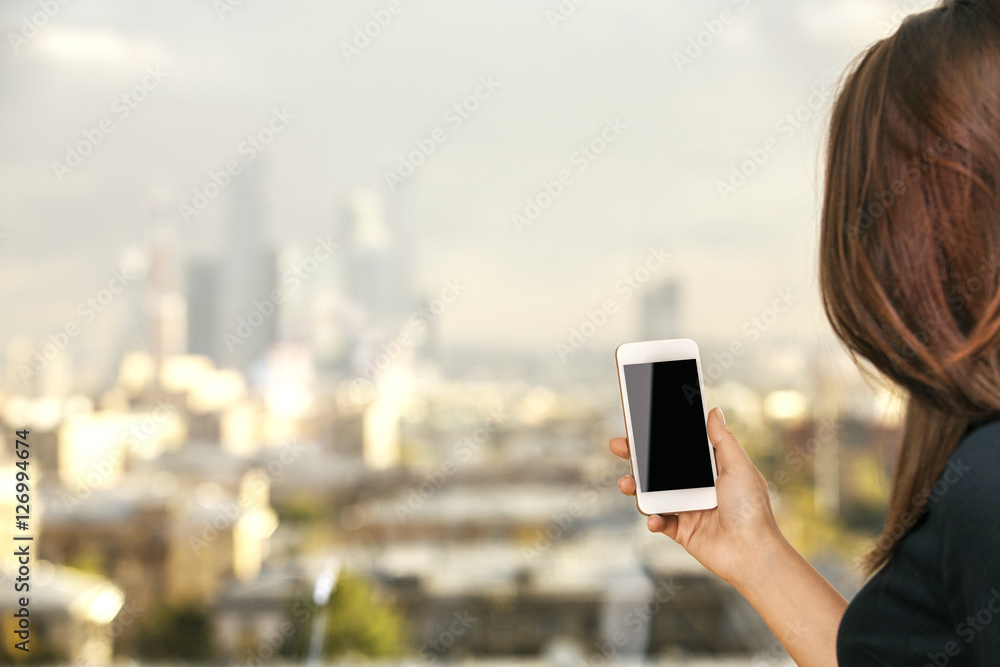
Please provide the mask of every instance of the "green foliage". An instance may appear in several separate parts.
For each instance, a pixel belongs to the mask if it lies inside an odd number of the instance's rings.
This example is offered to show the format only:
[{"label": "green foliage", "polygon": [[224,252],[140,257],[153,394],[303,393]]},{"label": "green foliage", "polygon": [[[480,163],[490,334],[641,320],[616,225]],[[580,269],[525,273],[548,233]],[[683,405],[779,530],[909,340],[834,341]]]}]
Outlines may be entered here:
[{"label": "green foliage", "polygon": [[324,653],[328,656],[340,656],[350,654],[359,654],[373,658],[397,657],[403,655],[407,648],[404,620],[397,610],[379,599],[377,593],[365,579],[349,571],[342,571],[327,606],[326,634],[324,644]]},{"label": "green foliage", "polygon": [[[328,603],[322,611],[326,613],[323,652],[326,657],[391,658],[404,655],[408,649],[404,620],[400,613],[388,602],[381,600],[375,588],[361,576],[349,571],[341,571]],[[308,598],[296,598],[289,603],[289,616],[296,630],[281,649],[281,653],[287,657],[306,657],[316,614],[321,613]]]},{"label": "green foliage", "polygon": [[192,606],[171,607],[167,605],[145,611],[135,646],[137,657],[147,659],[204,659],[210,657],[212,644],[211,627],[206,610],[200,607]]},{"label": "green foliage", "polygon": [[283,503],[274,506],[281,524],[308,524],[322,520],[330,514],[330,509],[307,495],[298,495]]},{"label": "green foliage", "polygon": [[103,557],[99,549],[93,545],[87,545],[66,560],[66,565],[80,571],[103,576],[109,576],[105,570]]}]

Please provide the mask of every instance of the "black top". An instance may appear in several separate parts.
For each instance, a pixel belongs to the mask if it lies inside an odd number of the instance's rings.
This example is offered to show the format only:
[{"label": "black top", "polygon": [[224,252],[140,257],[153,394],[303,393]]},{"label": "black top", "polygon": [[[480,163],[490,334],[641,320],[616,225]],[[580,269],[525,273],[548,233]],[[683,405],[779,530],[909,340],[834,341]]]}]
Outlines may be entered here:
[{"label": "black top", "polygon": [[1000,666],[1000,419],[980,426],[962,440],[931,492],[927,508],[888,563],[867,582],[848,606],[840,626],[836,643],[839,667],[900,666],[928,667]]}]

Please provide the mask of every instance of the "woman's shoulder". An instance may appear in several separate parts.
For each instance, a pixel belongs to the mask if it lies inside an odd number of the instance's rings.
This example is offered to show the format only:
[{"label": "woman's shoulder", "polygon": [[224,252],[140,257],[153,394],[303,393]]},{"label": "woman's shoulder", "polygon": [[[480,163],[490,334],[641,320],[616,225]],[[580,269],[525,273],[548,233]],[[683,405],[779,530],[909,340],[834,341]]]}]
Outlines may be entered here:
[{"label": "woman's shoulder", "polygon": [[[995,472],[1000,466],[1000,417],[979,424],[961,440],[949,462],[964,459],[966,467],[973,468],[967,472],[973,472],[978,467],[982,467],[991,472]],[[978,474],[972,476],[979,478]]]},{"label": "woman's shoulder", "polygon": [[[930,498],[928,523],[939,544],[938,559],[943,590],[947,591],[947,607],[952,618],[957,622],[986,608],[993,608],[997,583],[996,574],[1000,569],[1000,483],[1000,419],[983,423],[966,435],[953,453],[934,486]],[[980,639],[980,651],[991,650],[982,647],[998,647],[995,627],[990,639]]]},{"label": "woman's shoulder", "polygon": [[936,504],[940,509],[939,514],[945,519],[960,519],[964,522],[978,518],[995,518],[1000,505],[1000,446],[1000,418],[980,425],[964,437],[950,457],[934,486],[928,490],[932,509]]}]

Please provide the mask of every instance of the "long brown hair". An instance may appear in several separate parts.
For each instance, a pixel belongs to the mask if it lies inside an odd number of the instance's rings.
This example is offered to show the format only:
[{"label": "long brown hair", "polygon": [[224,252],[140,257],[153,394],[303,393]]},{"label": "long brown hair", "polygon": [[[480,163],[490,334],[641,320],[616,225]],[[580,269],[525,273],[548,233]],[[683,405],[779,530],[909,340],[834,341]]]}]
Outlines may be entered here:
[{"label": "long brown hair", "polygon": [[825,311],[834,331],[855,358],[863,357],[904,390],[907,402],[885,526],[875,546],[864,558],[870,573],[889,559],[935,493],[947,491],[934,486],[961,439],[973,423],[1000,415],[1000,70],[1000,0],[956,0],[906,18],[898,30],[863,53],[844,80],[833,109],[828,144],[819,256],[820,289]]}]

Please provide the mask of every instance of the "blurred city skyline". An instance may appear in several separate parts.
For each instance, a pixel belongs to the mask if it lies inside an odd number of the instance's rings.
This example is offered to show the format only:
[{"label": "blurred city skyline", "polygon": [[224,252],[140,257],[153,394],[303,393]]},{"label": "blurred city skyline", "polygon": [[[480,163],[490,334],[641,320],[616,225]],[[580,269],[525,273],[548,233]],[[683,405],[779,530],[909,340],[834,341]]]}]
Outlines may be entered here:
[{"label": "blurred city skyline", "polygon": [[[0,523],[0,542],[31,534],[33,660],[95,663],[227,659],[249,665],[289,659],[497,660],[561,666],[622,660],[659,664],[785,663],[785,650],[747,602],[672,541],[654,534],[614,484],[629,468],[606,449],[609,438],[625,434],[612,351],[627,340],[691,337],[699,343],[709,405],[718,405],[768,483],[783,534],[848,597],[861,578],[853,565],[883,521],[889,465],[899,436],[898,397],[862,377],[833,339],[818,301],[815,272],[823,136],[836,83],[853,57],[925,3],[837,2],[666,4],[651,0],[476,3],[375,0],[361,4],[263,0],[17,0],[0,5],[0,198],[0,296],[8,311],[1,325],[0,514],[10,517],[30,493],[32,516]],[[10,636],[13,626],[15,553],[0,555],[0,630]]]},{"label": "blurred city skyline", "polygon": [[[231,194],[226,188],[193,216],[181,210],[232,160],[258,166],[263,235],[277,252],[336,230],[337,217],[356,189],[369,189],[406,233],[416,291],[435,292],[451,278],[468,285],[467,294],[439,321],[442,344],[551,353],[656,247],[671,258],[659,276],[680,282],[680,335],[725,341],[742,339],[741,326],[771,304],[777,291],[795,289],[801,297],[767,335],[812,344],[828,335],[815,290],[815,238],[821,139],[832,91],[845,66],[864,44],[887,33],[910,7],[886,2],[789,3],[781,7],[733,1],[691,6],[648,2],[479,5],[400,3],[392,14],[380,2],[354,6],[246,1],[242,3],[73,2],[62,6],[34,32],[26,26],[41,9],[36,2],[5,3],[0,18],[8,43],[0,53],[0,106],[7,121],[1,129],[0,187],[7,205],[0,256],[4,301],[15,316],[0,324],[0,336],[44,336],[63,327],[81,302],[100,290],[135,248],[147,248],[154,226],[173,228],[180,257],[225,253]],[[113,359],[111,348],[125,316],[116,302],[74,340],[74,357]],[[598,354],[635,335],[642,310],[638,300],[623,305],[585,344]],[[68,149],[93,136],[103,118],[111,129],[78,166],[65,171]],[[254,149],[245,144],[277,115],[284,114],[285,126]],[[579,150],[603,133],[610,138],[600,155]],[[357,32],[381,16],[384,23],[367,42]],[[427,154],[410,176],[404,166],[415,150]],[[519,226],[532,207],[541,204],[537,218]]]}]

